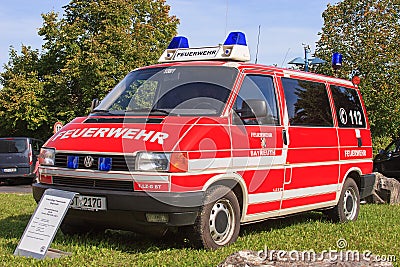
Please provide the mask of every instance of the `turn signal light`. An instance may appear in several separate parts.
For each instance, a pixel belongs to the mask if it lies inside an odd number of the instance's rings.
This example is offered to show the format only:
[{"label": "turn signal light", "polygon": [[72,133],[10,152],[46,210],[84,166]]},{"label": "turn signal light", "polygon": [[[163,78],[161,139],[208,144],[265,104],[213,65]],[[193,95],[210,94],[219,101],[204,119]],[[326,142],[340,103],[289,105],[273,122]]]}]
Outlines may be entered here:
[{"label": "turn signal light", "polygon": [[171,154],[170,162],[170,166],[169,171],[172,172],[187,172],[188,170],[188,156],[186,152],[175,152]]}]

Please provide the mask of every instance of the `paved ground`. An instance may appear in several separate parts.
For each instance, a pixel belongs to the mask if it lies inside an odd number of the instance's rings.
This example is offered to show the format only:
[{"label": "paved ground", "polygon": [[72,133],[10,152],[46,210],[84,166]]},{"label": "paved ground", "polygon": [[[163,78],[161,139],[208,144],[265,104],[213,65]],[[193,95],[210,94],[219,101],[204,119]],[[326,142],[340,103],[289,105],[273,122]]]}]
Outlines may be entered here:
[{"label": "paved ground", "polygon": [[30,184],[20,185],[8,185],[4,183],[0,183],[0,193],[14,193],[31,194],[32,192],[32,188]]}]

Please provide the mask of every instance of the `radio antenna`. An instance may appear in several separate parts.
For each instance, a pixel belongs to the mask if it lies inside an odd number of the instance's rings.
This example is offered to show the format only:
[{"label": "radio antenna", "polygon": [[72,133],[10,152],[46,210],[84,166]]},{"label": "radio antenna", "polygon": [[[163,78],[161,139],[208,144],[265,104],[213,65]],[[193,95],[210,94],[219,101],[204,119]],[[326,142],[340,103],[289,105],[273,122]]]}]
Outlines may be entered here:
[{"label": "radio antenna", "polygon": [[288,48],[288,49],[285,56],[283,61],[282,62],[281,67],[283,67],[283,65],[286,60],[288,54],[291,48]]},{"label": "radio antenna", "polygon": [[258,58],[259,45],[260,41],[260,33],[261,25],[259,25],[258,30],[258,35],[257,46],[256,53],[255,64],[257,64]]},{"label": "radio antenna", "polygon": [[226,9],[225,24],[225,36],[227,35],[228,19],[229,2],[229,0],[226,0]]}]

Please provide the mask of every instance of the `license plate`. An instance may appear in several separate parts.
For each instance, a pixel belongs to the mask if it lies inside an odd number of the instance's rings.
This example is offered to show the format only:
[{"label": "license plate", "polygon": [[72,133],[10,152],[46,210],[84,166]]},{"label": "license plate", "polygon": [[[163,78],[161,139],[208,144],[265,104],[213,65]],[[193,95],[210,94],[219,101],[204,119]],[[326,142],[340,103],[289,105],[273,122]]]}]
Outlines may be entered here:
[{"label": "license plate", "polygon": [[80,195],[76,195],[74,198],[70,207],[74,209],[86,210],[95,211],[102,210],[106,210],[106,199],[105,197],[91,196]]},{"label": "license plate", "polygon": [[3,173],[10,173],[17,172],[17,168],[5,168],[4,170],[3,168]]}]

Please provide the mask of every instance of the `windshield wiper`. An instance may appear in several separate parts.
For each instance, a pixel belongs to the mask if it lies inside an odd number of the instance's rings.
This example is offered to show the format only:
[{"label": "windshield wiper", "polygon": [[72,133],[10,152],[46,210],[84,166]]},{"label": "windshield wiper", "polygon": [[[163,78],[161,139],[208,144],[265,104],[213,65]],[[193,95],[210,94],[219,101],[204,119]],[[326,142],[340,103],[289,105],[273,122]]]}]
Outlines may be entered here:
[{"label": "windshield wiper", "polygon": [[168,111],[163,109],[154,108],[150,110],[150,113],[157,112],[163,113],[167,115],[170,115],[171,112]]},{"label": "windshield wiper", "polygon": [[139,109],[136,109],[124,111],[127,113],[134,112],[146,112],[150,114],[153,113],[161,113],[167,115],[178,115],[176,114],[163,109],[153,108],[152,109],[148,108],[143,108]]}]

